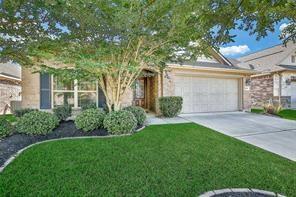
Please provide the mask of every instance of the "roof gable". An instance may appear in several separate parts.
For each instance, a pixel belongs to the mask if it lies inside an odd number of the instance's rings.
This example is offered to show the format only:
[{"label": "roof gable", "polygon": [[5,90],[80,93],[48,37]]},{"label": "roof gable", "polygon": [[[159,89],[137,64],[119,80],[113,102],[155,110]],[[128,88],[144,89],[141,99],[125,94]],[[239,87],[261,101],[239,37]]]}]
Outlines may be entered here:
[{"label": "roof gable", "polygon": [[267,72],[279,70],[282,70],[283,68],[279,66],[284,59],[286,58],[296,50],[296,45],[293,43],[288,43],[287,46],[282,45],[277,45],[273,47],[268,48],[239,58],[238,59],[240,63],[236,64],[240,67],[245,68],[252,69],[263,72]]}]

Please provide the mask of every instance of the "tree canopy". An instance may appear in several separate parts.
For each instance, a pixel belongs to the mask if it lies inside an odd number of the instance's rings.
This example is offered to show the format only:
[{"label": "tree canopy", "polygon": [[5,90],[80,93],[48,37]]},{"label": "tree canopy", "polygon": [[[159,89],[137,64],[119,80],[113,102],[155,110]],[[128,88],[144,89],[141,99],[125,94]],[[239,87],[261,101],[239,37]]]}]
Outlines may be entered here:
[{"label": "tree canopy", "polygon": [[[119,108],[122,96],[140,74],[143,69],[149,67],[163,68],[168,61],[179,61],[185,59],[193,59],[202,54],[208,55],[208,48],[212,47],[218,50],[220,45],[233,41],[234,36],[230,30],[238,28],[256,34],[258,38],[266,36],[268,31],[274,31],[274,25],[283,20],[289,21],[289,25],[284,32],[284,41],[295,40],[296,36],[295,23],[295,1],[289,0],[268,1],[244,0],[115,0],[24,0],[20,1],[10,0],[2,0],[0,6],[0,43],[1,47],[0,58],[15,60],[24,66],[37,66],[56,74],[62,74],[68,78],[92,78],[98,80],[100,86],[106,95],[109,106],[115,105]],[[61,64],[68,65],[67,69],[56,66],[53,70],[51,65],[59,65]]]}]

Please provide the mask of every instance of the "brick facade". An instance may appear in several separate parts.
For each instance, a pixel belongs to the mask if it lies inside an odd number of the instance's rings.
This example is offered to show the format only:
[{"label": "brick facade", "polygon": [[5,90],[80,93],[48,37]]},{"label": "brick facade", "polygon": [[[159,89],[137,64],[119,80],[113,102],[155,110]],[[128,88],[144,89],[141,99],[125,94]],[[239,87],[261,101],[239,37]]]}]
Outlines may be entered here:
[{"label": "brick facade", "polygon": [[271,99],[273,99],[273,75],[265,75],[263,76],[253,77],[251,80],[250,92],[251,98],[252,106],[257,107],[262,107],[264,103],[268,102]]},{"label": "brick facade", "polygon": [[38,73],[34,73],[34,75],[30,69],[23,68],[22,71],[22,91],[21,96],[22,94],[22,100],[21,104],[22,108],[32,108],[39,109],[40,105],[40,74]]},{"label": "brick facade", "polygon": [[[159,113],[158,99],[162,94],[161,87],[163,87],[163,96],[175,96],[175,86],[174,81],[175,75],[180,72],[185,74],[189,71],[169,69],[165,72],[161,81],[161,75],[157,73],[153,76],[147,78],[147,108],[152,111]],[[32,74],[30,70],[24,69],[22,73],[22,88],[23,86],[22,94],[23,98],[22,103],[22,107],[39,108],[40,104],[40,74]],[[134,89],[130,88],[124,97],[122,102],[122,106],[125,107],[133,104],[133,90]],[[244,109],[248,109],[250,106],[250,92],[244,88],[243,98],[243,102],[244,106],[241,107]],[[225,76],[220,71],[219,73],[213,73],[214,75],[218,75]],[[198,74],[201,74],[197,71],[192,71]],[[188,74],[192,74],[191,70]],[[204,73],[205,75],[208,73]]]}]

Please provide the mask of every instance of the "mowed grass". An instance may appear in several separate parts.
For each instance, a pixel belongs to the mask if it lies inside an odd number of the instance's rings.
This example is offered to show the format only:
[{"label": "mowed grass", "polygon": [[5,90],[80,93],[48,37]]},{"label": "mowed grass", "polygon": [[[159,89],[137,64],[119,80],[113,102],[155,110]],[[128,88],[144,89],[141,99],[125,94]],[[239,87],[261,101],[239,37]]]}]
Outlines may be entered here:
[{"label": "mowed grass", "polygon": [[0,196],[138,196],[196,196],[208,190],[227,188],[257,188],[281,193],[290,196],[295,196],[296,176],[296,163],[288,160],[237,140],[198,125],[190,124],[178,124],[146,127],[143,131],[132,136],[103,139],[86,139],[55,141],[34,146],[23,153],[0,174]]},{"label": "mowed grass", "polygon": [[256,108],[252,108],[251,111],[253,113],[255,113],[259,114],[264,113],[264,110],[262,109]]},{"label": "mowed grass", "polygon": [[296,110],[288,109],[287,109],[280,111],[278,114],[279,116],[283,118],[292,120],[296,120]]}]

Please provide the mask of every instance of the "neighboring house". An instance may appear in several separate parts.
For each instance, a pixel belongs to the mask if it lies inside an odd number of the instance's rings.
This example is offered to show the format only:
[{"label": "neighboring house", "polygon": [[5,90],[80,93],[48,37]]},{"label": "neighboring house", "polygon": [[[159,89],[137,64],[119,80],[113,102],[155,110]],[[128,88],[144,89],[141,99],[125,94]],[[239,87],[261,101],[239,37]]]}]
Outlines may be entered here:
[{"label": "neighboring house", "polygon": [[279,102],[286,108],[296,108],[296,44],[292,43],[288,43],[287,46],[279,45],[256,52],[240,58],[235,62],[239,67],[248,69],[252,69],[261,73],[254,75],[251,78],[250,88],[251,92],[252,105],[258,107],[262,107],[264,103],[271,101],[275,102]]},{"label": "neighboring house", "polygon": [[0,114],[7,113],[11,112],[10,111],[10,102],[13,101],[20,101],[21,99],[21,69],[19,65],[9,62],[7,63],[0,63]]},{"label": "neighboring house", "polygon": [[[140,106],[148,110],[158,113],[157,101],[160,96],[182,96],[184,101],[182,113],[235,111],[249,109],[250,105],[249,94],[244,87],[246,78],[255,72],[233,66],[228,60],[219,53],[212,51],[212,58],[198,58],[196,62],[191,63],[187,62],[181,65],[177,64],[169,63],[167,70],[164,74],[149,70],[145,70],[147,77],[142,77],[137,80],[134,90],[130,89],[124,98],[123,106],[136,105]],[[105,106],[105,98],[102,92],[95,83],[74,81],[70,83],[65,84],[59,78],[45,74],[34,73],[33,75],[30,70],[26,69],[22,71],[22,99],[22,107],[38,108],[43,109],[51,109],[55,106],[59,105],[68,104],[72,105],[74,109],[79,109],[83,104],[91,102],[95,103],[100,107]]]}]

